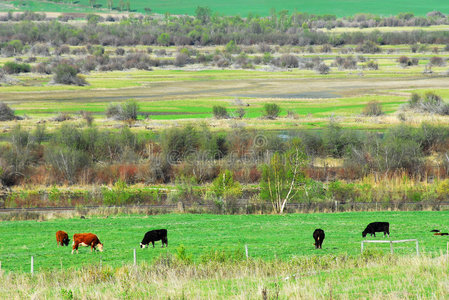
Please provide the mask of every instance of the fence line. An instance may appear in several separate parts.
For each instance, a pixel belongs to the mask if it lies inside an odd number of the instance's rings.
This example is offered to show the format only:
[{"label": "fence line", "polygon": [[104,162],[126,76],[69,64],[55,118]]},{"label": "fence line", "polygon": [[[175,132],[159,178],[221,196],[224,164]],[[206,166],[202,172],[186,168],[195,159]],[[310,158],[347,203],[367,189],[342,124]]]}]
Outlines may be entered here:
[{"label": "fence line", "polygon": [[[185,203],[181,201],[176,204],[133,205],[115,206],[90,206],[68,207],[44,207],[22,208],[0,208],[0,213],[23,212],[58,212],[85,211],[97,209],[135,209],[160,210],[164,212],[172,212],[176,211],[180,212],[199,211],[204,211],[218,213],[246,213],[250,214],[255,212],[270,213],[274,210],[271,203],[251,203],[246,199],[240,199],[219,205],[212,203]],[[331,202],[293,203],[287,203],[285,207],[285,212],[306,211],[329,211],[338,212],[358,210],[362,211],[395,210],[412,210],[433,209],[438,210],[445,209],[449,209],[449,202],[430,203],[422,202],[404,202],[392,203],[370,202],[345,202],[333,201]]]},{"label": "fence line", "polygon": [[391,254],[394,254],[393,244],[398,243],[411,242],[415,242],[416,248],[416,252],[418,256],[419,254],[419,243],[417,239],[406,239],[404,240],[388,240],[390,241],[382,240],[367,240],[361,241],[361,252],[363,255],[364,247],[364,243],[389,243],[390,245],[390,250]]}]

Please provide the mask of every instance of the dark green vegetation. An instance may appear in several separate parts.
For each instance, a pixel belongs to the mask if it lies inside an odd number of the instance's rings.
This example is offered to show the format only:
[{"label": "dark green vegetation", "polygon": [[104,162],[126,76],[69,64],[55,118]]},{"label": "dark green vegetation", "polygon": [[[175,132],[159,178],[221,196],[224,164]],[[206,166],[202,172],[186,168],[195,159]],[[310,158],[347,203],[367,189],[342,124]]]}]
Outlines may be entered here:
[{"label": "dark green vegetation", "polygon": [[[90,216],[85,219],[76,218],[68,219],[51,219],[43,222],[29,221],[8,221],[0,222],[0,258],[3,270],[28,272],[30,268],[30,257],[34,256],[35,270],[40,271],[51,268],[59,269],[61,265],[65,269],[93,263],[114,266],[132,263],[133,257],[133,249],[136,248],[138,262],[150,262],[168,252],[188,262],[192,260],[196,262],[214,260],[211,251],[224,252],[223,260],[245,260],[244,245],[248,245],[250,257],[271,260],[277,259],[288,260],[298,256],[327,255],[359,255],[360,249],[361,233],[370,221],[390,221],[391,240],[415,238],[419,240],[421,253],[428,255],[437,255],[446,249],[447,236],[434,236],[429,231],[433,229],[447,230],[449,226],[449,212],[443,212],[385,212],[320,214],[258,215],[238,215],[234,216],[175,214],[151,216],[142,215],[98,217]],[[70,255],[71,247],[57,247],[55,236],[56,230],[66,230],[71,238],[74,233],[85,232],[95,232],[104,245],[104,252],[91,254],[89,249],[80,246],[79,255]],[[160,241],[156,243],[157,247],[143,250],[138,247],[146,231],[158,228],[168,228],[168,248],[161,249]],[[322,250],[314,250],[312,234],[315,228],[325,229],[326,235]],[[395,249],[396,253],[413,255],[415,251],[414,244],[396,244]],[[369,250],[378,250],[385,254],[389,253],[389,245],[370,244],[365,247]],[[381,234],[376,239],[384,240]]]},{"label": "dark green vegetation", "polygon": [[[108,7],[112,6],[116,12],[121,9],[124,11],[129,10],[143,12],[149,11],[144,8],[150,8],[154,12],[162,14],[168,12],[172,14],[187,14],[192,15],[198,12],[197,6],[205,6],[209,7],[213,10],[225,15],[236,15],[245,16],[249,14],[260,15],[269,15],[270,9],[287,10],[291,11],[295,10],[308,12],[314,14],[335,14],[339,16],[347,16],[359,13],[366,13],[382,15],[386,15],[397,14],[405,11],[412,12],[418,15],[424,15],[432,10],[447,11],[449,7],[447,3],[437,0],[432,0],[425,2],[417,0],[408,1],[402,0],[398,0],[393,2],[384,0],[379,1],[369,0],[361,1],[327,0],[307,1],[303,0],[299,1],[286,0],[281,3],[273,0],[261,2],[255,0],[237,1],[233,0],[225,3],[213,1],[194,1],[194,2],[183,0],[174,2],[158,1],[149,2],[141,0],[118,1],[118,0],[113,1],[111,6],[107,0],[84,0],[76,1],[77,5],[69,5],[73,2],[53,1],[24,1],[17,0],[9,2],[22,10],[45,11],[71,12],[76,11],[91,11],[90,6],[95,5],[97,8],[92,10],[100,11],[98,8],[103,8],[105,12],[109,12]],[[1,9],[6,10],[9,8],[5,7]]]}]

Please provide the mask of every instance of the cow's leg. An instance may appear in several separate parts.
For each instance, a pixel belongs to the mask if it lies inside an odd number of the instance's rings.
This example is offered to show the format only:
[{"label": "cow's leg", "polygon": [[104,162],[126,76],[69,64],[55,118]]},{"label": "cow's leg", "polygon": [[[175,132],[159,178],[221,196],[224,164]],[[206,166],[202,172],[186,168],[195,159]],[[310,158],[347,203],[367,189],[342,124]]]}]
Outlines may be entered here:
[{"label": "cow's leg", "polygon": [[155,248],[155,243],[156,242],[152,241],[153,248]]},{"label": "cow's leg", "polygon": [[78,254],[78,244],[76,243],[75,242],[72,248],[72,254],[74,254],[75,249]]}]

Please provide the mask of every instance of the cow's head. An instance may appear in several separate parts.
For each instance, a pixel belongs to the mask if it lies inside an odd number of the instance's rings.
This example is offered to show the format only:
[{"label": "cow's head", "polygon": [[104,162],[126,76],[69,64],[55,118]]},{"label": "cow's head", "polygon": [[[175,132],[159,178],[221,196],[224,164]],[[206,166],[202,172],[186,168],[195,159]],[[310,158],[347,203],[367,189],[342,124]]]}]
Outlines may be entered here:
[{"label": "cow's head", "polygon": [[97,245],[99,251],[102,252],[103,252],[103,244],[99,243]]},{"label": "cow's head", "polygon": [[140,248],[145,248],[146,245],[141,243],[140,244]]},{"label": "cow's head", "polygon": [[69,246],[68,245],[70,241],[70,239],[69,238],[65,238],[63,241],[63,243],[65,246]]},{"label": "cow's head", "polygon": [[362,237],[365,238],[367,234],[367,232],[365,231],[362,232]]}]

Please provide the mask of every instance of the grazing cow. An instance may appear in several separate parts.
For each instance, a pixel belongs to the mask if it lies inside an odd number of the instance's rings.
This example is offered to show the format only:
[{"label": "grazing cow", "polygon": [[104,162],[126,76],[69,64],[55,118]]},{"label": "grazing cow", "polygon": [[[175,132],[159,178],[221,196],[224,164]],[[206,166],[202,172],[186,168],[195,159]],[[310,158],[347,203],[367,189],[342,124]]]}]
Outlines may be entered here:
[{"label": "grazing cow", "polygon": [[157,241],[161,240],[162,242],[162,246],[163,248],[165,243],[166,247],[168,246],[167,231],[166,229],[159,229],[157,230],[152,230],[147,232],[144,237],[140,245],[141,248],[145,248],[145,246],[149,246],[150,241],[151,242],[154,249],[154,242]]},{"label": "grazing cow", "polygon": [[429,232],[440,232],[440,230],[436,229],[434,229]]},{"label": "grazing cow", "polygon": [[72,255],[76,249],[77,254],[79,245],[88,247],[89,246],[91,247],[91,251],[96,250],[96,246],[101,253],[103,250],[103,245],[95,234],[89,233],[81,233],[77,234],[74,234],[73,238],[73,242]]},{"label": "grazing cow", "polygon": [[316,249],[322,249],[322,244],[325,237],[325,234],[323,230],[321,229],[316,229],[313,233],[313,238],[315,239],[315,243],[314,244]]},{"label": "grazing cow", "polygon": [[68,234],[64,231],[60,231],[62,230],[58,231],[57,230],[56,235],[57,245],[60,246],[68,246],[70,239],[68,238]]},{"label": "grazing cow", "polygon": [[445,233],[437,232],[438,233],[434,233],[434,235],[443,236],[449,235],[449,233]]},{"label": "grazing cow", "polygon": [[366,237],[367,234],[369,234],[376,236],[375,233],[378,232],[384,232],[384,237],[385,237],[387,233],[389,237],[390,236],[389,227],[389,223],[387,222],[372,222],[374,223],[370,223],[362,233],[362,237]]}]

